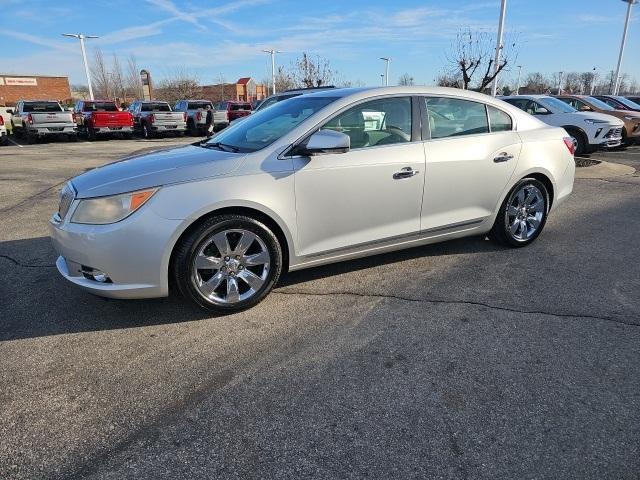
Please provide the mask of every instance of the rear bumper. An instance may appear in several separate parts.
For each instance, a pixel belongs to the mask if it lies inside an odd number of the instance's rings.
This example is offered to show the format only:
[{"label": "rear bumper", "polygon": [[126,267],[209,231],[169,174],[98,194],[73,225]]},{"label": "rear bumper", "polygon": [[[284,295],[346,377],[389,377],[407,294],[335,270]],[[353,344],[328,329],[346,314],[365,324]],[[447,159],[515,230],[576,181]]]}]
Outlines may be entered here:
[{"label": "rear bumper", "polygon": [[66,134],[69,135],[73,134],[77,134],[77,127],[74,123],[73,125],[57,126],[56,125],[44,127],[38,126],[32,126],[27,129],[27,132],[31,135],[43,136],[50,135]]},{"label": "rear bumper", "polygon": [[124,133],[133,133],[133,127],[129,125],[127,126],[108,126],[94,127],[93,130],[96,134],[101,134]]},{"label": "rear bumper", "polygon": [[157,132],[185,131],[186,129],[186,124],[182,123],[184,124],[170,124],[164,125],[152,124],[150,127],[152,131]]}]

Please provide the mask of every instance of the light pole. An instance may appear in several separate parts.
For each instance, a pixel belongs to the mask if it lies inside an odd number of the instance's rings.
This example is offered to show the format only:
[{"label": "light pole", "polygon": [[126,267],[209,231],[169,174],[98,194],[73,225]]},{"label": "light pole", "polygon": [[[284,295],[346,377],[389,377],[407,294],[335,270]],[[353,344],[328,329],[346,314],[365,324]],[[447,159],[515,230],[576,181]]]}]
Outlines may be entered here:
[{"label": "light pole", "polygon": [[590,96],[593,96],[594,93],[597,76],[597,67],[594,67],[593,69],[593,73],[591,83],[590,92]]},{"label": "light pole", "polygon": [[385,84],[385,76],[384,74],[380,74],[381,80],[381,85],[384,86]]},{"label": "light pole", "polygon": [[558,93],[556,94],[561,95],[562,93],[562,89],[561,89],[563,77],[563,71],[560,71],[559,74],[558,91]]},{"label": "light pole", "polygon": [[386,62],[384,78],[385,78],[385,83],[384,81],[385,86],[389,86],[389,65],[391,61],[391,57],[380,57],[380,59]]},{"label": "light pole", "polygon": [[517,67],[518,69],[518,73],[516,89],[516,95],[519,95],[520,84],[521,78],[522,65],[518,65]]},{"label": "light pole", "polygon": [[497,93],[498,83],[498,75],[499,67],[503,45],[503,35],[506,12],[506,0],[502,0],[501,5],[501,10],[499,22],[497,40],[495,57],[494,68],[494,78],[492,84],[491,94],[495,97]]},{"label": "light pole", "polygon": [[94,101],[94,98],[91,81],[87,59],[85,47],[84,42],[85,39],[93,39],[100,38],[97,36],[88,35],[80,34],[62,34],[63,36],[76,38],[79,39],[84,63],[85,71],[87,79],[89,91],[90,99]]},{"label": "light pole", "polygon": [[275,54],[278,53],[282,53],[281,51],[273,49],[263,49],[262,52],[267,53],[271,55],[272,73],[272,94],[276,94],[275,79]]},{"label": "light pole", "polygon": [[614,82],[613,95],[618,95],[620,85],[621,81],[621,69],[624,52],[625,49],[629,23],[630,22],[632,7],[633,5],[638,3],[638,0],[621,0],[628,4],[626,17],[624,29],[621,44],[615,77]]}]

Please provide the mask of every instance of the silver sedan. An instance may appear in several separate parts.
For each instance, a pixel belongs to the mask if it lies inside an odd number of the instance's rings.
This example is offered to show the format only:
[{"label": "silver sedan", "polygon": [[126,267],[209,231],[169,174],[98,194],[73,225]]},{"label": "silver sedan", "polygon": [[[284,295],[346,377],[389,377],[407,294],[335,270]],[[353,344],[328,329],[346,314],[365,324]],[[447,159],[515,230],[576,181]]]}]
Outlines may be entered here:
[{"label": "silver sedan", "polygon": [[286,100],[255,114],[205,142],[129,158],[82,174],[69,182],[61,192],[59,211],[50,220],[51,237],[59,255],[57,268],[66,279],[98,295],[119,298],[143,298],[168,296],[170,283],[200,306],[217,311],[235,311],[253,306],[267,295],[283,272],[472,235],[485,235],[502,244],[518,248],[530,244],[541,234],[549,213],[571,194],[574,178],[573,142],[562,128],[552,127],[502,101],[481,94],[455,89],[416,87],[389,87],[385,88],[329,90]]}]

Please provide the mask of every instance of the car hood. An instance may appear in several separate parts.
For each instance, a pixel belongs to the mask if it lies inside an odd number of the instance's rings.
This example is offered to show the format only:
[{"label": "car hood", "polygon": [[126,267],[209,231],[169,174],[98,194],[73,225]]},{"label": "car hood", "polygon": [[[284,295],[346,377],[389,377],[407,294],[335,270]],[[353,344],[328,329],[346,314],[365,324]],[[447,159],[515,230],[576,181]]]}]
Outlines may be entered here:
[{"label": "car hood", "polygon": [[78,198],[86,198],[112,195],[170,184],[202,179],[227,174],[235,170],[246,154],[231,153],[192,145],[164,150],[127,157],[119,161],[91,170],[71,180],[76,190]]},{"label": "car hood", "polygon": [[585,119],[589,118],[597,120],[606,121],[613,125],[622,126],[623,122],[615,116],[608,114],[593,112],[577,112],[572,115],[577,115]]}]

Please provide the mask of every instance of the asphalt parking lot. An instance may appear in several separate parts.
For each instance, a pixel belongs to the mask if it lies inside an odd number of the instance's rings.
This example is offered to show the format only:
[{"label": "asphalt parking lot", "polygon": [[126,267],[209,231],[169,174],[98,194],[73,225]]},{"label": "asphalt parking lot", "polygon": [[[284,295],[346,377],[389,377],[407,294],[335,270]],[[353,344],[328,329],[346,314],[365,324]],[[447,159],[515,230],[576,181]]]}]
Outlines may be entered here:
[{"label": "asphalt parking lot", "polygon": [[[551,216],[539,241],[522,250],[504,249],[477,237],[288,274],[262,304],[244,313],[214,318],[176,297],[150,301],[115,301],[94,297],[67,283],[57,274],[47,230],[48,217],[57,207],[57,191],[67,178],[135,151],[194,141],[187,139],[54,143],[0,148],[0,387],[0,479],[102,478],[336,478],[637,479],[640,471],[640,181],[639,172],[620,175],[600,166],[579,169],[574,195]],[[640,146],[629,150],[595,154],[591,157],[640,169]]]}]

